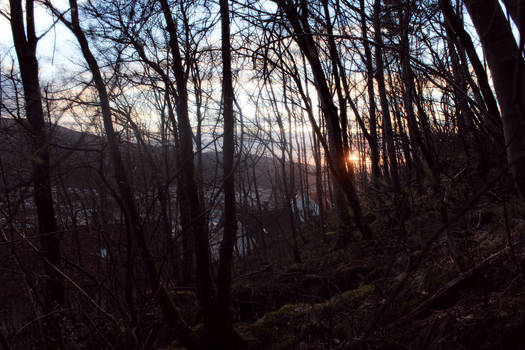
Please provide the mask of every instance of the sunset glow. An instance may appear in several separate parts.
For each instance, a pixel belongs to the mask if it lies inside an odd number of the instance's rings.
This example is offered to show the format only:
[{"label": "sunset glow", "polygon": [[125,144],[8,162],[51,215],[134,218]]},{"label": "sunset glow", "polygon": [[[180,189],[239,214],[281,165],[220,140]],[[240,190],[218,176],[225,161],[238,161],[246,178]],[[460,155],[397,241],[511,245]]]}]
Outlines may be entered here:
[{"label": "sunset glow", "polygon": [[360,159],[359,155],[357,153],[351,152],[348,156],[348,160],[352,162],[353,163],[358,163]]},{"label": "sunset glow", "polygon": [[525,13],[520,0],[359,0],[237,0],[0,0],[0,350],[11,348],[220,349],[318,349],[327,348],[426,349],[525,348],[523,287],[525,178],[525,85]]}]

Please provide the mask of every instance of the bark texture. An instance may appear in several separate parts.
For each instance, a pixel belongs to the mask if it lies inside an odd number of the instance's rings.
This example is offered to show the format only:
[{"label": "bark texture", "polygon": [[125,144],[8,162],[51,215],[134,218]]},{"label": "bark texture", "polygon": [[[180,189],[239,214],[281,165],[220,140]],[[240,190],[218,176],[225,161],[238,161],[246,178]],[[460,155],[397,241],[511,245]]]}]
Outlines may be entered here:
[{"label": "bark texture", "polygon": [[465,2],[466,6],[480,39],[491,72],[496,94],[501,110],[505,142],[509,166],[522,198],[525,198],[525,67],[523,58],[500,5],[496,0],[471,0]]},{"label": "bark texture", "polygon": [[92,74],[94,83],[99,96],[104,128],[108,142],[110,156],[114,166],[114,175],[118,188],[124,212],[127,228],[137,242],[143,258],[146,270],[150,278],[151,289],[158,292],[159,303],[165,319],[183,345],[190,349],[199,349],[200,345],[192,330],[186,325],[174,303],[166,287],[162,284],[159,269],[151,251],[148,246],[143,228],[140,219],[131,187],[125,169],[120,150],[118,137],[113,127],[112,115],[109,98],[98,63],[93,55],[85,34],[80,25],[78,11],[78,5],[76,0],[70,0],[71,16],[71,22],[63,21],[74,34],[80,46],[82,54]]},{"label": "bark texture", "polygon": [[[49,145],[49,138],[42,105],[42,97],[39,79],[39,70],[36,52],[38,39],[35,34],[34,13],[34,4],[31,0],[26,1],[25,12],[26,25],[24,28],[24,11],[20,0],[10,0],[11,27],[23,85],[26,116],[29,125],[32,154],[32,170],[35,204],[37,211],[38,231],[40,236],[41,254],[45,264],[45,271],[47,278],[44,284],[44,310],[46,314],[56,314],[57,310],[63,309],[66,300],[65,284],[62,277],[56,270],[62,268],[61,249],[61,236],[57,231],[57,226],[51,188]],[[57,341],[57,336],[53,325],[46,325],[46,335]],[[59,318],[46,317],[44,322],[55,323]]]}]

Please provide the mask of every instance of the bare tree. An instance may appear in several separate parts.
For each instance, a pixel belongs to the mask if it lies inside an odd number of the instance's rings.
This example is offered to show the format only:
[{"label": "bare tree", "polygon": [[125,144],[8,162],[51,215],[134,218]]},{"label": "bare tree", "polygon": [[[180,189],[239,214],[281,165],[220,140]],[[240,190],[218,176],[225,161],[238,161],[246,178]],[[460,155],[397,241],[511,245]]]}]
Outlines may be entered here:
[{"label": "bare tree", "polygon": [[375,75],[378,85],[382,117],[383,133],[384,143],[388,157],[388,167],[391,178],[394,191],[397,192],[400,190],[400,185],[398,173],[398,164],[395,147],[389,107],[389,104],[386,93],[384,74],[383,51],[382,47],[383,43],[381,31],[381,0],[375,0],[374,5],[373,24],[374,22],[374,37],[376,44],[375,49],[376,75]]},{"label": "bare tree", "polygon": [[[24,11],[21,0],[10,0],[11,27],[23,85],[26,116],[29,125],[33,162],[32,160],[34,194],[41,245],[41,256],[44,261],[47,278],[44,291],[45,305],[45,313],[50,315],[59,314],[65,306],[66,299],[65,285],[62,277],[57,270],[62,268],[61,251],[61,238],[57,225],[51,187],[49,145],[48,125],[46,125],[42,104],[42,97],[38,74],[39,70],[36,54],[38,39],[35,30],[34,1],[26,0]],[[57,322],[59,317],[46,317],[46,322],[53,323],[46,326],[46,334],[49,338],[50,343],[46,345],[53,347],[59,346],[61,340]],[[25,11],[25,27],[24,24],[24,13]]]},{"label": "bare tree", "polygon": [[523,118],[525,111],[525,65],[521,53],[499,3],[494,0],[481,3],[476,1],[465,1],[465,4],[480,38],[486,58],[492,74],[494,86],[502,113],[502,120],[509,166],[521,196],[525,199],[525,159],[523,155],[525,151],[525,125]]},{"label": "bare tree", "polygon": [[232,78],[230,32],[230,13],[228,0],[220,0],[221,26],[221,45],[223,72],[222,91],[224,129],[223,140],[223,158],[224,220],[223,236],[220,248],[220,256],[217,279],[216,314],[216,320],[213,326],[213,339],[209,339],[210,349],[223,348],[233,349],[237,347],[233,327],[233,319],[231,309],[232,260],[233,256],[233,249],[236,242],[237,223],[234,173],[234,159],[235,141],[234,137],[235,123],[233,106],[234,102],[234,95]]},{"label": "bare tree", "polygon": [[487,73],[477,53],[471,37],[465,29],[461,19],[452,6],[449,0],[439,0],[440,8],[445,18],[447,26],[457,39],[460,51],[465,50],[476,75],[477,81],[486,109],[486,113],[483,113],[483,126],[496,140],[496,146],[501,141],[502,135],[502,124],[500,112],[491,88],[489,82]]},{"label": "bare tree", "polygon": [[64,16],[49,3],[48,4],[53,11],[75,36],[79,44],[83,56],[92,74],[95,86],[98,93],[104,127],[114,168],[114,176],[118,186],[119,193],[125,216],[126,226],[132,236],[137,242],[142,254],[145,266],[148,272],[151,288],[158,292],[161,309],[166,321],[184,345],[191,349],[195,349],[200,347],[198,340],[191,329],[186,325],[161,279],[159,269],[146,240],[145,233],[142,226],[132,190],[124,166],[120,150],[118,137],[113,126],[113,118],[105,82],[96,59],[93,54],[84,31],[80,25],[78,4],[76,0],[69,0],[71,19],[67,20]]},{"label": "bare tree", "polygon": [[[277,2],[286,19],[290,24],[289,30],[300,49],[306,58],[311,68],[326,124],[327,128],[331,167],[338,184],[344,192],[353,212],[356,225],[365,238],[371,238],[371,233],[369,228],[363,219],[361,206],[355,186],[355,176],[352,163],[348,164],[345,154],[343,140],[343,132],[341,128],[341,122],[339,118],[337,108],[334,103],[322,65],[317,46],[314,40],[312,31],[309,22],[308,1],[302,1],[298,4],[284,0]],[[341,213],[345,210],[343,206],[338,208]],[[348,236],[342,240],[348,242]],[[342,201],[337,201],[342,206]],[[344,234],[349,234],[348,230]]]}]

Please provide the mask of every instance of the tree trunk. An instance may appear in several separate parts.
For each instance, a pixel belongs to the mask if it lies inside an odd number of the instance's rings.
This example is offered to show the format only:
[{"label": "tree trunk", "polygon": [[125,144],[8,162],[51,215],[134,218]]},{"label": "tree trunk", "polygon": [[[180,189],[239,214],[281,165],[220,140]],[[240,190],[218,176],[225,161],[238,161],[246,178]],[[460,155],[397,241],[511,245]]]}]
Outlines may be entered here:
[{"label": "tree trunk", "polygon": [[18,0],[10,0],[11,28],[22,79],[26,116],[30,126],[30,130],[32,157],[32,170],[35,204],[37,212],[38,230],[41,246],[41,255],[44,260],[47,278],[44,285],[45,314],[57,315],[57,317],[45,317],[44,322],[48,323],[44,330],[49,338],[50,346],[60,346],[61,337],[58,322],[66,300],[65,282],[55,268],[62,269],[61,248],[61,235],[58,233],[51,187],[49,144],[49,137],[43,111],[41,93],[38,74],[39,69],[36,55],[37,39],[35,32],[34,15],[34,4],[32,0],[27,0],[25,9],[26,21],[26,29],[24,25],[22,2]]},{"label": "tree trunk", "polygon": [[[318,51],[312,36],[308,22],[307,11],[307,3],[304,1],[301,2],[303,9],[301,15],[297,12],[297,7],[284,0],[276,1],[283,11],[290,23],[290,31],[294,34],[294,38],[308,62],[311,68],[316,88],[321,105],[321,109],[325,120],[328,136],[328,145],[331,156],[330,161],[333,174],[344,191],[354,215],[354,219],[357,227],[365,238],[371,238],[371,233],[370,229],[362,217],[362,211],[355,185],[355,176],[352,164],[346,164],[343,141],[343,135],[338,115],[337,108],[334,103],[330,91],[327,79],[323,70]],[[350,235],[351,231],[346,233]]]},{"label": "tree trunk", "polygon": [[474,45],[470,36],[465,29],[461,20],[454,10],[449,0],[439,0],[439,4],[447,23],[453,31],[463,46],[471,63],[477,78],[477,81],[483,97],[487,111],[487,116],[483,121],[488,131],[492,132],[497,141],[501,139],[501,134],[502,128],[500,111],[499,111],[497,103],[489,83],[487,73],[476,52]]},{"label": "tree trunk", "polygon": [[141,250],[145,266],[149,276],[152,290],[158,291],[160,307],[166,321],[183,345],[191,349],[199,349],[200,345],[192,330],[186,325],[166,288],[162,283],[158,267],[152,253],[147,244],[145,234],[142,227],[132,191],[124,166],[120,151],[118,137],[114,130],[109,98],[101,72],[97,62],[91,51],[85,34],[80,26],[77,1],[70,0],[71,16],[71,22],[68,22],[61,16],[64,23],[68,26],[75,36],[80,46],[82,53],[91,72],[99,97],[104,127],[106,133],[111,159],[115,168],[114,173],[124,209],[126,224],[132,235],[136,239]]},{"label": "tree trunk", "polygon": [[520,41],[521,39],[520,45],[523,45],[523,36],[525,33],[525,5],[522,0],[503,0],[503,3],[510,14],[520,33]]},{"label": "tree trunk", "polygon": [[381,4],[381,0],[375,0],[374,7],[374,39],[376,43],[375,50],[376,72],[376,80],[378,84],[378,90],[380,99],[383,127],[383,136],[385,140],[385,147],[388,155],[389,167],[389,172],[391,177],[392,185],[394,192],[399,192],[400,188],[396,152],[393,136],[392,125],[390,116],[389,105],[386,93],[384,74],[384,68],[382,46],[381,22],[380,18]]},{"label": "tree trunk", "polygon": [[375,181],[380,177],[379,162],[380,157],[379,150],[377,132],[377,122],[375,98],[374,83],[374,73],[371,50],[368,41],[368,27],[366,22],[365,7],[364,0],[359,0],[361,12],[361,34],[363,39],[363,43],[365,56],[365,64],[367,72],[367,88],[369,103],[369,113],[370,137],[371,141],[369,142],[371,158],[372,177]]},{"label": "tree trunk", "polygon": [[523,58],[501,8],[497,0],[476,1],[472,0],[466,0],[465,4],[478,34],[491,72],[495,90],[501,109],[505,141],[509,166],[521,196],[525,200],[525,136],[525,79],[525,69]]},{"label": "tree trunk", "polygon": [[189,117],[188,106],[187,78],[182,59],[178,42],[178,32],[167,0],[160,0],[161,5],[169,37],[170,52],[172,56],[172,67],[175,77],[177,89],[176,104],[180,141],[180,148],[182,175],[184,186],[184,196],[188,204],[193,235],[195,239],[194,244],[197,269],[197,275],[199,286],[199,296],[202,309],[205,334],[213,334],[215,314],[214,301],[214,289],[211,274],[211,265],[209,252],[208,229],[203,208],[203,204],[200,199],[198,187],[195,177],[195,173],[192,129]]},{"label": "tree trunk", "polygon": [[224,128],[223,143],[223,161],[224,219],[223,237],[220,248],[220,258],[217,278],[216,317],[214,328],[214,338],[210,344],[212,349],[236,349],[233,325],[233,318],[231,310],[231,287],[232,279],[231,275],[233,251],[236,240],[237,223],[234,178],[234,132],[235,128],[233,107],[234,97],[232,80],[231,59],[230,34],[229,5],[227,0],[220,0],[221,29],[222,33],[221,46],[223,70],[223,80],[222,84]]}]

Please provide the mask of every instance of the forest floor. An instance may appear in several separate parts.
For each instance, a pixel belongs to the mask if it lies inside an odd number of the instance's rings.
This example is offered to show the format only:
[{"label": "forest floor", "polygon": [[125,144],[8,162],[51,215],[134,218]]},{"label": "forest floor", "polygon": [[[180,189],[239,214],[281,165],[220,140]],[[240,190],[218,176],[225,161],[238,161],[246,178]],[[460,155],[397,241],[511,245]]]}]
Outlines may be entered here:
[{"label": "forest floor", "polygon": [[[434,185],[425,183],[405,192],[401,198],[385,191],[369,188],[367,193],[361,192],[366,217],[375,235],[372,240],[364,240],[355,228],[349,245],[338,245],[337,222],[333,216],[327,216],[325,234],[321,235],[316,218],[299,228],[301,263],[294,262],[289,237],[280,235],[267,242],[266,256],[260,248],[236,263],[233,290],[235,327],[248,349],[525,349],[525,208],[510,181],[495,173],[487,174],[483,180],[473,169],[457,169],[442,178],[443,201],[436,193]],[[198,308],[194,296],[187,292],[174,292],[185,317],[194,327],[199,328]],[[455,259],[451,258],[449,245],[453,240],[461,255]],[[174,341],[169,348],[179,348]],[[447,213],[443,217],[443,206]]]},{"label": "forest floor", "polygon": [[[376,193],[368,195],[367,217],[375,234],[374,240],[365,241],[355,230],[353,240],[345,248],[338,245],[335,218],[328,218],[328,230],[323,238],[314,222],[301,226],[301,263],[294,263],[291,256],[271,256],[265,265],[256,253],[251,264],[245,262],[235,278],[234,301],[238,329],[250,349],[345,349],[366,348],[389,349],[525,349],[525,288],[523,272],[525,267],[525,213],[523,205],[512,185],[500,179],[492,185],[484,186],[474,173],[470,176],[464,171],[459,176],[444,178],[442,186],[450,222],[444,222],[440,205],[429,185],[406,194],[402,201],[409,204],[402,210],[392,195]],[[448,247],[452,238],[462,256],[452,260]]]}]

